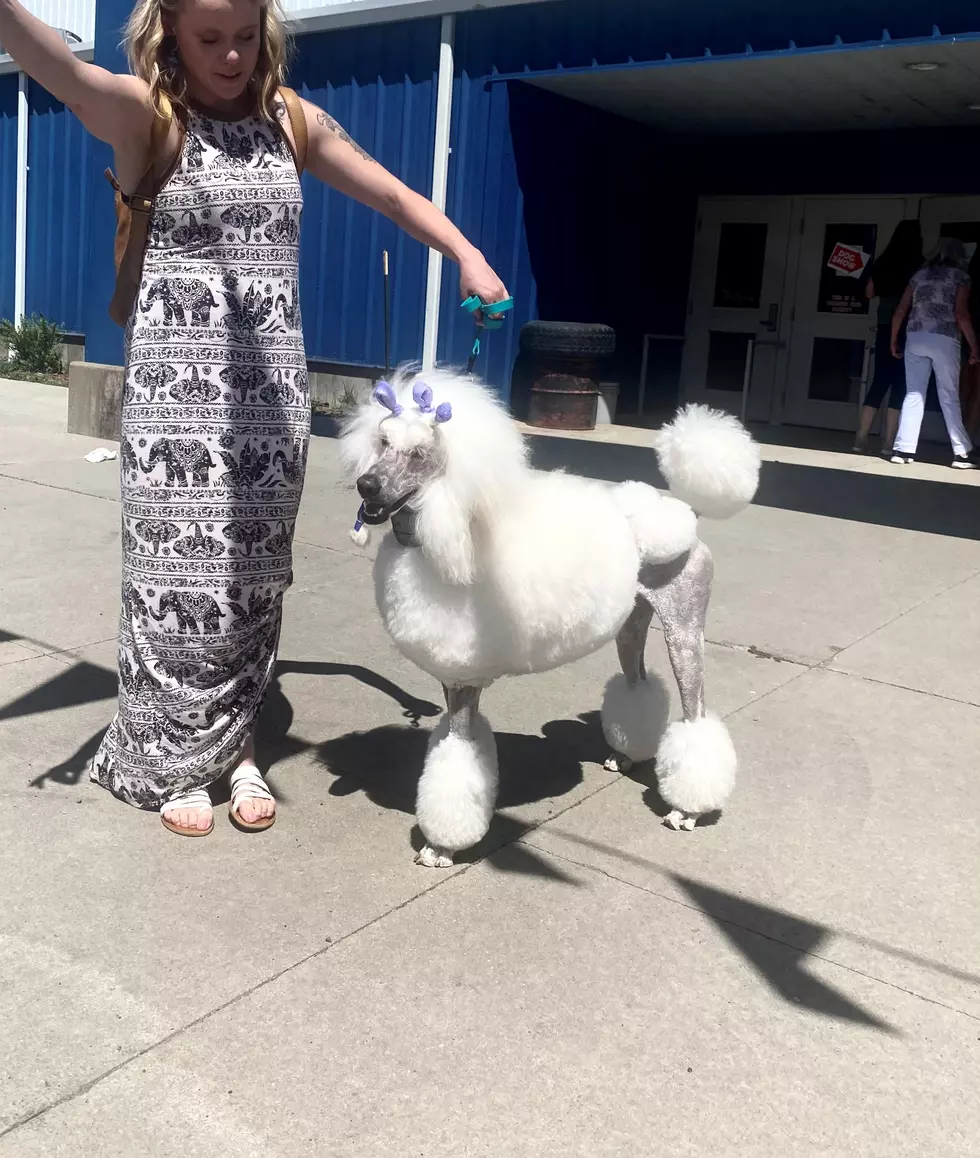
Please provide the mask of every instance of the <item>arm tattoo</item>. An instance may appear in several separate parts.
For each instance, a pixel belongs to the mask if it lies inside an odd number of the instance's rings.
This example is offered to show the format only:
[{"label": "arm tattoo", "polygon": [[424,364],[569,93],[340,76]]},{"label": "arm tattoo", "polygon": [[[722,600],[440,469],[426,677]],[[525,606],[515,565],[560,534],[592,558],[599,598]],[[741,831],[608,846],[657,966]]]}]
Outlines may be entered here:
[{"label": "arm tattoo", "polygon": [[274,113],[278,120],[282,121],[285,119],[287,112],[285,101],[280,98],[275,102]]},{"label": "arm tattoo", "polygon": [[318,123],[325,126],[333,133],[339,136],[340,140],[351,146],[363,159],[373,162],[374,158],[347,133],[331,115],[319,109],[317,115]]}]

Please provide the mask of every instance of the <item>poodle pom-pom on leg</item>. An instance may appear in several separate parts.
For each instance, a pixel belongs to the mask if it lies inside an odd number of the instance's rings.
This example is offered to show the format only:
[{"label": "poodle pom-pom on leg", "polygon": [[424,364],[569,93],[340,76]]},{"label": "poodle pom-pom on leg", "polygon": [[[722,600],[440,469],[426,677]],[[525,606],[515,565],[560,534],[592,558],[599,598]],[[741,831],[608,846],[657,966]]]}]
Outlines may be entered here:
[{"label": "poodle pom-pom on leg", "polygon": [[642,678],[631,684],[623,673],[611,678],[606,687],[601,712],[601,722],[605,740],[614,754],[606,762],[607,770],[626,772],[635,764],[652,760],[656,754],[669,717],[669,700],[666,690],[660,681]]},{"label": "poodle pom-pom on leg", "polygon": [[495,806],[498,778],[496,744],[490,724],[477,710],[479,690],[466,688],[450,690],[447,694],[449,708],[431,734],[423,773],[418,786],[416,816],[427,845],[416,855],[416,864],[438,868],[452,867],[453,853],[474,846],[488,830]]},{"label": "poodle pom-pom on leg", "polygon": [[690,505],[699,516],[725,520],[737,513],[753,500],[758,486],[761,464],[760,449],[745,428],[734,416],[697,404],[690,404],[682,409],[672,422],[659,431],[656,441],[656,450],[661,469],[672,494]]},{"label": "poodle pom-pom on leg", "polygon": [[727,728],[717,717],[707,715],[697,719],[676,721],[669,725],[657,751],[657,779],[661,797],[672,809],[664,821],[670,828],[689,830],[694,828],[698,816],[721,809],[728,799],[734,787],[737,769],[737,756]]}]

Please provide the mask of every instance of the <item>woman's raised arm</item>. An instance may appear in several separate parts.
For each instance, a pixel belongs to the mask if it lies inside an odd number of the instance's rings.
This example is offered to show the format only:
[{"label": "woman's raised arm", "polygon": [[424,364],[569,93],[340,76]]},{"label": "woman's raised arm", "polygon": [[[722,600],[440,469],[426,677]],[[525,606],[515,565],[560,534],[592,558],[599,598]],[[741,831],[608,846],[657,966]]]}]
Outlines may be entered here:
[{"label": "woman's raised arm", "polygon": [[326,112],[304,99],[303,104],[309,132],[309,147],[307,166],[312,175],[364,204],[383,213],[413,237],[453,260],[459,265],[461,296],[477,295],[487,304],[501,301],[508,296],[505,286],[480,252],[432,202],[407,187],[377,162]]},{"label": "woman's raised arm", "polygon": [[0,42],[24,72],[73,111],[91,133],[117,150],[127,150],[147,140],[153,114],[149,104],[146,83],[132,76],[116,74],[78,59],[58,32],[31,14],[16,0],[0,0]]}]

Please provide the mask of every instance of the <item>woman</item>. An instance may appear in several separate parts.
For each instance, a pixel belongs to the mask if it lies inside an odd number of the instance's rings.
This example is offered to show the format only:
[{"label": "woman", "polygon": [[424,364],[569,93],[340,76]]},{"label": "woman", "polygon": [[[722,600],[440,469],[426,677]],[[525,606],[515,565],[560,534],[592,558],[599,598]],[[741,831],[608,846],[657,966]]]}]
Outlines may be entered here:
[{"label": "woman", "polygon": [[[302,198],[280,84],[284,81],[287,43],[275,0],[137,0],[124,38],[133,75],[116,75],[76,59],[59,34],[30,15],[16,0],[0,0],[0,41],[22,69],[73,110],[90,132],[113,146],[120,187],[131,191],[147,167],[150,135],[160,92],[167,93],[176,111],[168,145],[176,155],[179,120],[187,127],[181,156],[155,203],[139,296],[127,328],[122,428],[123,586],[119,657],[119,710],[93,763],[92,778],[131,805],[160,809],[165,827],[184,836],[204,836],[214,827],[208,784],[230,772],[232,821],[245,829],[266,829],[275,819],[275,802],[254,761],[253,728],[276,662],[283,596],[291,581],[291,545],[307,456],[310,410],[298,295],[298,238]],[[326,113],[304,100],[310,174],[389,216],[414,237],[459,262],[461,292],[498,302],[507,291],[483,257],[436,208],[385,171]]]},{"label": "woman", "polygon": [[892,318],[911,277],[922,264],[922,244],[920,224],[915,218],[899,222],[886,248],[874,263],[866,289],[867,299],[878,298],[874,372],[873,382],[865,398],[853,449],[856,453],[865,453],[872,423],[887,395],[888,401],[883,449],[887,455],[891,453],[898,424],[899,414],[905,394],[905,381],[903,369],[890,355]]},{"label": "woman", "polygon": [[913,275],[892,320],[891,350],[894,358],[902,358],[898,339],[903,324],[908,317],[905,350],[906,392],[891,462],[899,465],[914,461],[924,410],[926,393],[931,374],[935,374],[938,396],[953,450],[952,467],[959,469],[973,469],[972,444],[963,424],[959,398],[959,386],[961,351],[960,333],[967,339],[971,366],[980,361],[975,333],[969,311],[970,278],[966,272],[967,254],[963,244],[955,238],[943,238],[929,263]]}]

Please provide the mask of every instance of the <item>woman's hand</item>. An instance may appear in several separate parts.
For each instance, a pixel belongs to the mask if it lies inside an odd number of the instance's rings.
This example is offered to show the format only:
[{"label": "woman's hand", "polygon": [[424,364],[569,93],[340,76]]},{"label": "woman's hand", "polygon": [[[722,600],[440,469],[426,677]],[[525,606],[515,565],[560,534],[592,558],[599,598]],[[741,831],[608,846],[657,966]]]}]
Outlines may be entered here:
[{"label": "woman's hand", "polygon": [[894,358],[899,359],[903,356],[896,339],[892,339],[891,344],[891,353]]},{"label": "woman's hand", "polygon": [[503,301],[509,296],[506,287],[478,250],[474,249],[469,253],[463,255],[459,261],[460,273],[460,293],[462,299],[475,295],[488,305]]},{"label": "woman's hand", "polygon": [[969,356],[969,366],[975,366],[980,365],[980,351],[973,349]]}]

